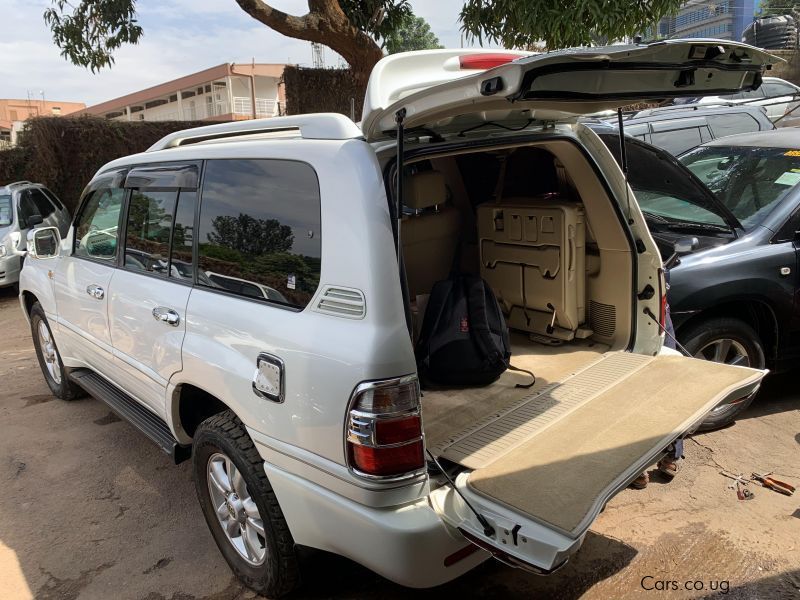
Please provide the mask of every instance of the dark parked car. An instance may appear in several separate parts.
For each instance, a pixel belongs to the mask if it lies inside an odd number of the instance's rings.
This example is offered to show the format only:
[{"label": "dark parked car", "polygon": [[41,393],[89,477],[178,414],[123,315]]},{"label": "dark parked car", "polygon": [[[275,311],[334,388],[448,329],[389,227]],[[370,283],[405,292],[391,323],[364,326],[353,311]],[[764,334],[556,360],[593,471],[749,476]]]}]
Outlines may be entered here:
[{"label": "dark parked car", "polygon": [[[626,143],[629,168],[629,180],[664,259],[673,254],[675,241],[692,248],[671,271],[670,308],[678,339],[692,355],[720,362],[783,371],[800,364],[800,185],[800,130],[781,129],[773,131],[733,136],[706,144],[679,157],[683,166],[665,152],[629,138]],[[722,408],[703,424],[707,428],[728,424],[750,401]],[[595,129],[613,152],[619,156],[619,135]]]},{"label": "dark parked car", "polygon": [[[730,135],[742,133],[771,130],[775,128],[763,107],[750,105],[714,106],[695,104],[671,106],[637,111],[624,115],[624,129],[626,134],[666,150],[676,156],[706,142]],[[611,127],[616,127],[616,120],[607,122]]]}]

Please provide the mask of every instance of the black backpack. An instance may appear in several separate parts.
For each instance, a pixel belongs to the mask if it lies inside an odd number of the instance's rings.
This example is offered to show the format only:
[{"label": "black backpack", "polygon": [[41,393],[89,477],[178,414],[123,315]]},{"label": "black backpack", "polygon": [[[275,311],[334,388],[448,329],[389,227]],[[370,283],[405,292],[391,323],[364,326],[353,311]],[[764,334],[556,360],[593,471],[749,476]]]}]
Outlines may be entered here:
[{"label": "black backpack", "polygon": [[[449,278],[436,283],[431,292],[415,352],[419,375],[423,386],[436,385],[476,386],[489,384],[495,381],[508,369],[523,371],[510,365],[511,351],[508,330],[499,305],[492,290],[484,280],[475,275],[455,274]],[[516,387],[531,387],[531,383]]]}]

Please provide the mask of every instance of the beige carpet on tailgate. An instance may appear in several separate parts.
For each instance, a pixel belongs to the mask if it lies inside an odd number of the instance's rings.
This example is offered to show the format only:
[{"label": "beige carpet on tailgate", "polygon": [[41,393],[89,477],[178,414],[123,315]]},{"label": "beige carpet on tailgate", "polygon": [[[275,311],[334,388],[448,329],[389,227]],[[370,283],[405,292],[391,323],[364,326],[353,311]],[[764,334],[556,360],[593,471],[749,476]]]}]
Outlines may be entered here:
[{"label": "beige carpet on tailgate", "polygon": [[587,526],[583,522],[607,493],[616,479],[644,456],[662,450],[672,437],[700,417],[714,398],[721,400],[728,392],[760,378],[761,372],[676,356],[655,357],[650,364],[543,430],[486,466],[473,472],[467,482],[474,491],[569,533]]}]

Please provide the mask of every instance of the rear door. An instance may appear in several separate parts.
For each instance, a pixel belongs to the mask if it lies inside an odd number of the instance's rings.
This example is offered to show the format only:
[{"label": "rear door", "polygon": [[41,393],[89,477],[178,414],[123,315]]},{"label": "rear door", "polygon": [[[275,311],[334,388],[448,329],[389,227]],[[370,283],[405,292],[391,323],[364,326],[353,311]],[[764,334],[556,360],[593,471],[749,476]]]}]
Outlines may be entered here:
[{"label": "rear door", "polygon": [[134,168],[127,176],[125,186],[129,192],[124,222],[123,248],[119,265],[110,286],[108,315],[114,360],[118,370],[117,380],[123,388],[148,406],[157,414],[165,418],[165,390],[170,377],[182,368],[181,349],[186,328],[186,307],[192,288],[193,253],[192,248],[200,164],[171,164],[159,166]]},{"label": "rear door", "polygon": [[[407,130],[417,127],[435,131],[460,130],[484,122],[520,122],[561,120],[594,113],[645,100],[726,94],[759,87],[766,65],[781,61],[763,51],[741,43],[716,40],[669,40],[646,45],[566,50],[524,57],[477,73],[469,51],[461,51],[462,56],[449,56],[454,51],[439,51],[386,58],[375,67],[368,86],[361,128],[369,141],[393,137],[398,110],[405,109],[404,123]],[[417,65],[431,62],[441,55],[438,74],[433,67],[427,67],[413,86],[409,83]],[[500,57],[496,61],[484,60],[481,64],[498,64]],[[508,54],[506,62],[515,57]]]},{"label": "rear door", "polygon": [[460,530],[467,538],[509,563],[547,573],[559,567],[579,548],[585,534],[607,501],[658,459],[675,439],[692,430],[714,406],[746,397],[757,390],[764,372],[678,356],[649,356],[614,351],[566,379],[548,385],[430,450],[459,468],[454,481],[460,492],[489,525],[487,529],[449,485],[438,488],[430,495],[436,509],[445,521]]}]

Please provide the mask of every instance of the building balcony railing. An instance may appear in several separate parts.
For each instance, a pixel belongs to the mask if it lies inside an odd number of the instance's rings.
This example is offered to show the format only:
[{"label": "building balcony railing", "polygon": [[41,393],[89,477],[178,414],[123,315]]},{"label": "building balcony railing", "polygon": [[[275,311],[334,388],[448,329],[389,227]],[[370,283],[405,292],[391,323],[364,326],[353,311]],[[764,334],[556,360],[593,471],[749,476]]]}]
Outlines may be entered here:
[{"label": "building balcony railing", "polygon": [[[278,104],[276,100],[263,98],[256,98],[255,105],[257,118],[271,117],[277,115]],[[249,97],[233,97],[233,113],[239,115],[252,116],[252,99]]]}]

